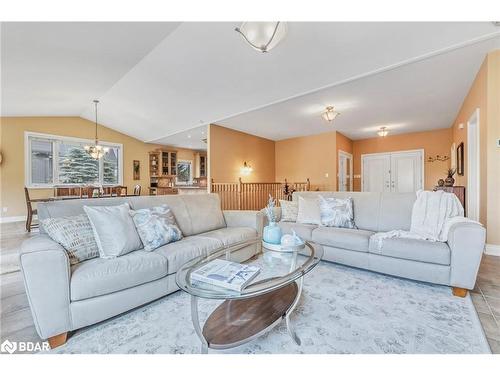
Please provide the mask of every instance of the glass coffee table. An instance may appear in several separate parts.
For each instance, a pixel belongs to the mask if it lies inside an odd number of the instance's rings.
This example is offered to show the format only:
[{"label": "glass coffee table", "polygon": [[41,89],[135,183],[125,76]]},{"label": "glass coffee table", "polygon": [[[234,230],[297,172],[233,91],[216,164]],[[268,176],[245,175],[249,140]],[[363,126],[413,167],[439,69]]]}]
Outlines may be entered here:
[{"label": "glass coffee table", "polygon": [[[198,257],[184,264],[176,274],[176,281],[179,287],[191,296],[191,317],[195,331],[201,342],[201,353],[208,353],[208,348],[215,349],[228,349],[244,344],[256,338],[269,331],[284,319],[291,338],[300,346],[300,339],[296,334],[290,321],[290,315],[297,305],[302,291],[303,277],[319,263],[323,255],[323,249],[321,245],[306,241],[304,248],[299,251],[276,251],[263,248],[261,252],[243,263],[259,266],[260,271],[256,278],[240,292],[238,292],[191,280],[191,273],[214,259],[223,259],[233,261],[238,258],[238,252],[247,247],[252,246],[260,247],[261,239],[257,238],[221,248],[209,254]],[[198,298],[224,300],[207,318],[202,329],[200,323],[198,307]]]}]

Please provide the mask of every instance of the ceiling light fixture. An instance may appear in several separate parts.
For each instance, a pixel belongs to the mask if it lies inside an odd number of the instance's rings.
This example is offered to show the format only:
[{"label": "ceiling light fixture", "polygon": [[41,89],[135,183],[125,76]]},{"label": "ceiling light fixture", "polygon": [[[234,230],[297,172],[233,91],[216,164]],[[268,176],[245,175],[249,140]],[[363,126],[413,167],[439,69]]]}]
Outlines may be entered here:
[{"label": "ceiling light fixture", "polygon": [[381,137],[385,137],[389,134],[388,133],[387,127],[381,127],[379,131],[376,133]]},{"label": "ceiling light fixture", "polygon": [[325,111],[321,115],[324,120],[328,122],[332,122],[340,113],[336,111],[335,111],[333,106],[327,106]]},{"label": "ceiling light fixture", "polygon": [[88,145],[87,144],[84,148],[85,150],[92,158],[97,160],[102,158],[109,150],[109,149],[110,148],[99,145],[97,130],[98,126],[97,117],[97,106],[99,102],[98,100],[94,100],[95,110],[95,139],[94,144]]},{"label": "ceiling light fixture", "polygon": [[240,26],[235,28],[235,31],[240,34],[249,45],[256,50],[264,53],[268,52],[281,42],[287,34],[287,26],[285,22],[243,22]]}]

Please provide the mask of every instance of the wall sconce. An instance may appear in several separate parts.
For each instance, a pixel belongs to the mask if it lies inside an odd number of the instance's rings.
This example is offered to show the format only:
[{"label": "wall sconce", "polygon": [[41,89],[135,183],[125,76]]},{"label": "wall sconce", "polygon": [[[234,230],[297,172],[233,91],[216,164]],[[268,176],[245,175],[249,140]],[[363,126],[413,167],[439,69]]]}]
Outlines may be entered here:
[{"label": "wall sconce", "polygon": [[246,176],[247,175],[251,174],[251,173],[253,170],[253,168],[245,161],[242,168],[241,169],[241,174]]}]

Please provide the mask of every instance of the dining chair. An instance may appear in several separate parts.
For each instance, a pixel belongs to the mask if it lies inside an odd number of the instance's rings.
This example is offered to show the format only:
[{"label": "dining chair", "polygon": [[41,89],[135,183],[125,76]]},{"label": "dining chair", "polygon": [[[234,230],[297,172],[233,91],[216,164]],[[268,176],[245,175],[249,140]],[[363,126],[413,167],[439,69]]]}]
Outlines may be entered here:
[{"label": "dining chair", "polygon": [[133,195],[138,196],[142,195],[141,194],[141,185],[135,185],[133,191]]},{"label": "dining chair", "polygon": [[24,187],[25,196],[27,208],[26,230],[26,231],[31,233],[31,229],[34,228],[38,227],[38,223],[33,224],[32,222],[34,214],[35,215],[37,215],[37,209],[33,209],[32,203],[34,202],[30,199],[29,192],[27,187]]}]

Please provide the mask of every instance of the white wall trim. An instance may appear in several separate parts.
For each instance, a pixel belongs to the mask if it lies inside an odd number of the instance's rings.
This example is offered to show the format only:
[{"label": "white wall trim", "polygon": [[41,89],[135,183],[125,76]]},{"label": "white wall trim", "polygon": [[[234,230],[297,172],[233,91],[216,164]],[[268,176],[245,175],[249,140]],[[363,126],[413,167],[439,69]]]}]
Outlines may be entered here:
[{"label": "white wall trim", "polygon": [[[467,203],[466,201],[467,217],[468,217],[479,222],[480,214],[480,194],[481,190],[480,161],[480,109],[476,108],[467,122],[467,138],[466,149],[467,161],[466,165],[467,183]],[[471,172],[474,169],[475,179]],[[475,197],[470,194],[475,191]],[[471,142],[471,138],[475,140],[475,143]]]},{"label": "white wall trim", "polygon": [[500,245],[486,244],[484,253],[488,255],[499,256],[500,256]]},{"label": "white wall trim", "polygon": [[26,221],[26,216],[7,216],[5,217],[0,217],[0,223],[6,223],[17,222]]}]

